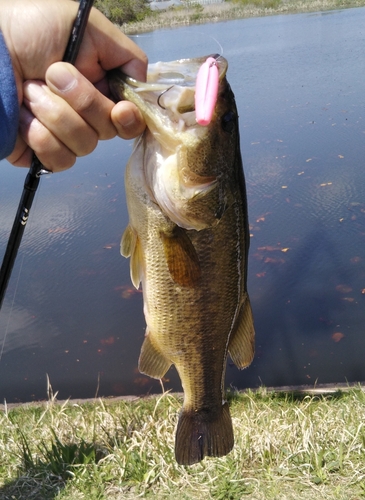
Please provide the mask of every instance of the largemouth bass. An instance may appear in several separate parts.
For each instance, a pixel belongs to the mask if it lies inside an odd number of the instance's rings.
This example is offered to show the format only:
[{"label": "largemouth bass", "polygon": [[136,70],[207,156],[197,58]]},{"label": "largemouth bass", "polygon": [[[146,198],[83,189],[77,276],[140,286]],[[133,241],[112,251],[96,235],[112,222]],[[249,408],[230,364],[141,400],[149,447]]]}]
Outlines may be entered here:
[{"label": "largemouth bass", "polygon": [[135,103],[142,112],[147,124],[145,132],[138,138],[126,169],[125,180],[129,222],[121,240],[121,254],[130,258],[131,279],[136,289],[142,283],[146,332],[139,360],[139,371],[157,379],[163,377],[172,364],[176,366],[184,391],[184,400],[176,431],[175,454],[178,464],[188,465],[198,462],[206,456],[225,456],[234,445],[233,429],[228,404],[224,399],[224,382],[227,353],[239,369],[250,365],[254,354],[254,331],[252,314],[246,285],[249,238],[245,184],[240,151],[238,119],[234,96],[226,78],[228,63],[222,56],[214,56],[219,72],[219,92],[212,120],[208,126],[197,125],[195,117],[194,100],[196,74],[206,58],[190,59],[149,65],[147,83],[139,83],[115,70],[110,76],[110,86],[116,99],[126,99]]}]

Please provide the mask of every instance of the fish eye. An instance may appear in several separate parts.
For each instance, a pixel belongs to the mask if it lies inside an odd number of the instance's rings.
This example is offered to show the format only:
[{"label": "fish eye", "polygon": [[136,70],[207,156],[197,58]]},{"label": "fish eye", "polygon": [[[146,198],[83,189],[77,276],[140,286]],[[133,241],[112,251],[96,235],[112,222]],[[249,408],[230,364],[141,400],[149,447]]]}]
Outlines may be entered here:
[{"label": "fish eye", "polygon": [[234,112],[230,111],[228,111],[228,112],[224,114],[221,120],[222,129],[226,132],[231,134],[235,127],[235,116]]}]

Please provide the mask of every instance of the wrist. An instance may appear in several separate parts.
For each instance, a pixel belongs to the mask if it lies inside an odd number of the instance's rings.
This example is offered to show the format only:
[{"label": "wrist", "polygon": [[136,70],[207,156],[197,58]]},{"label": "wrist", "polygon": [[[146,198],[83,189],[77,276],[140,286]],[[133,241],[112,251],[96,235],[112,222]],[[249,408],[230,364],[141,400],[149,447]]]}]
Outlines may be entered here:
[{"label": "wrist", "polygon": [[16,139],[19,119],[19,110],[18,95],[15,76],[11,58],[2,32],[0,30],[0,58],[1,62],[0,67],[0,96],[2,103],[2,108],[0,111],[1,120],[0,118],[0,159],[4,158],[10,154],[14,148]]},{"label": "wrist", "polygon": [[[11,44],[10,27],[13,22],[13,18],[12,13],[10,8],[11,2],[4,0],[0,0],[0,31],[2,35],[3,39],[3,43],[5,44],[9,58],[12,69],[13,79],[14,79],[17,91],[17,97],[18,105],[20,106],[22,102],[23,97],[22,86],[22,81],[20,67],[13,49],[12,42]],[[2,58],[1,63],[2,65]]]}]

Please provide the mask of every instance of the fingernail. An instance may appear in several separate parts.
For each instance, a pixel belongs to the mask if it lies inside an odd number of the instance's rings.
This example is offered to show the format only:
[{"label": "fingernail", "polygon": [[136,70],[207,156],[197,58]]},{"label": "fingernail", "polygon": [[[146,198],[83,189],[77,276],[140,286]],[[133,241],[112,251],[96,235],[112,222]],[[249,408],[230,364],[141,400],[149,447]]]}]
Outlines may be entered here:
[{"label": "fingernail", "polygon": [[61,92],[67,92],[73,89],[77,84],[77,80],[72,72],[72,68],[68,68],[66,65],[56,64],[49,69],[47,75],[47,81],[53,85]]},{"label": "fingernail", "polygon": [[132,110],[128,110],[127,112],[124,112],[123,119],[124,120],[119,123],[123,126],[122,127],[127,129],[128,128],[134,127],[136,126],[137,118],[135,114]]}]

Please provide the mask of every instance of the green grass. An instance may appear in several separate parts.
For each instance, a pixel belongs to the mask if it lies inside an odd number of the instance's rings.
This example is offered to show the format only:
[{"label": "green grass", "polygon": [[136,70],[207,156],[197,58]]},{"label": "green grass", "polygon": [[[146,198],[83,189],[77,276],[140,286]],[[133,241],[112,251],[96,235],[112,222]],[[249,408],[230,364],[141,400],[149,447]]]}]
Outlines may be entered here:
[{"label": "green grass", "polygon": [[129,401],[96,400],[92,403],[78,404],[72,402],[58,403],[54,399],[42,405],[27,405],[0,412],[0,499],[93,499],[133,499],[138,498],[177,499],[310,499],[329,499],[358,500],[365,497],[365,394],[360,387],[337,393],[318,395],[272,392],[262,389],[256,393],[231,394],[229,397],[236,441],[234,449],[228,456],[217,459],[206,459],[199,464],[189,467],[177,466],[174,457],[174,433],[182,398],[166,393],[161,396]]},{"label": "green grass", "polygon": [[197,2],[185,0],[184,5],[180,7],[176,7],[163,11],[146,12],[144,16],[140,21],[121,23],[121,28],[124,33],[133,34],[168,27],[172,27],[221,21],[225,20],[281,14],[322,11],[336,9],[365,6],[365,0],[227,0],[223,3],[217,4],[199,5]]}]

